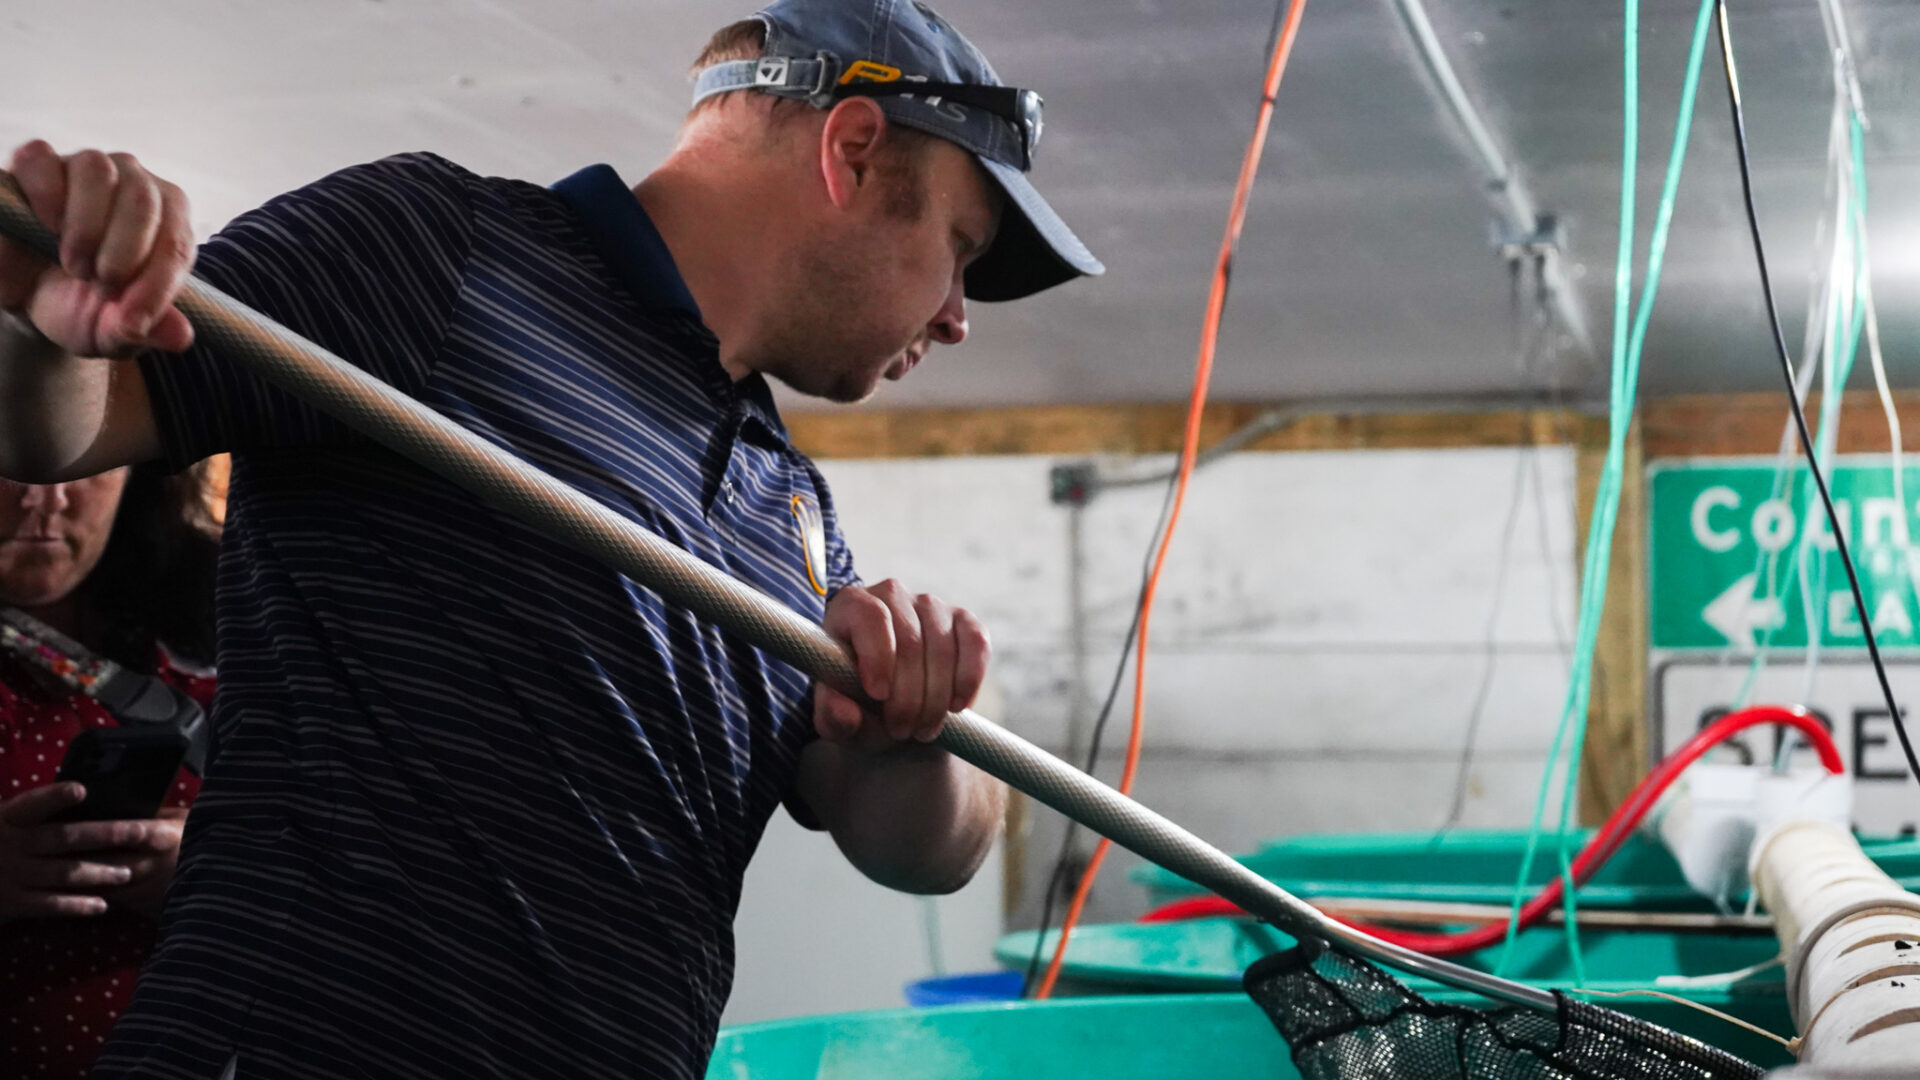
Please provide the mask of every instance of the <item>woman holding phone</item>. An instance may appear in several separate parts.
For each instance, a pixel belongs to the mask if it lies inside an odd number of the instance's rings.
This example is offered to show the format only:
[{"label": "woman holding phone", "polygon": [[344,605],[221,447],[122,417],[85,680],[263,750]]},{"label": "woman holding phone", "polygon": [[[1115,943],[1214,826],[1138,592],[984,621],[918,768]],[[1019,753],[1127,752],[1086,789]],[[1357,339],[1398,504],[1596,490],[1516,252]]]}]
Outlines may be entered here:
[{"label": "woman holding phone", "polygon": [[197,472],[170,477],[159,467],[140,466],[63,484],[25,485],[0,480],[0,1077],[84,1077],[132,991],[135,976],[152,945],[157,914],[173,875],[184,818],[200,782],[182,768],[153,818],[86,821],[85,785],[56,781],[69,744],[84,731],[122,725],[88,674],[118,664],[138,685],[151,675],[205,707],[212,696],[212,585],[218,535]]}]

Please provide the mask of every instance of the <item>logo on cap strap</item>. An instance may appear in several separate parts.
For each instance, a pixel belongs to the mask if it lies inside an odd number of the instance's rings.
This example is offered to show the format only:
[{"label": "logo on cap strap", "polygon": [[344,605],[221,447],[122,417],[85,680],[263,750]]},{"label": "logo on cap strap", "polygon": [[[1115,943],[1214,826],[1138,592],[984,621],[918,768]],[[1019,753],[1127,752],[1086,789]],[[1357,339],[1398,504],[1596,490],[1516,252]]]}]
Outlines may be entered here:
[{"label": "logo on cap strap", "polygon": [[752,59],[719,62],[704,69],[696,78],[692,104],[697,105],[702,101],[717,94],[744,89],[754,89],[790,97],[803,98],[822,108],[830,102],[835,80],[841,70],[839,63],[832,55],[824,53],[814,60],[771,56]]},{"label": "logo on cap strap", "polygon": [[777,86],[785,87],[790,64],[786,57],[764,57],[759,60],[756,68],[754,85],[758,87]]}]

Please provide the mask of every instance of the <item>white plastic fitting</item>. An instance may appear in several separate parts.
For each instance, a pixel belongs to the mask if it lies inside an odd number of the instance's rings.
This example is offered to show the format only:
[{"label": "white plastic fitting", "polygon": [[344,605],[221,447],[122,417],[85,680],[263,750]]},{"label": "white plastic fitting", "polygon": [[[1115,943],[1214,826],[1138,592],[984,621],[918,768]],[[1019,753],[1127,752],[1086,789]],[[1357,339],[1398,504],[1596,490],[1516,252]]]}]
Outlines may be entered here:
[{"label": "white plastic fitting", "polygon": [[1673,855],[1691,888],[1725,908],[1749,888],[1749,869],[1756,836],[1764,828],[1785,819],[1827,821],[1844,827],[1851,815],[1851,787],[1847,780],[1817,769],[1801,769],[1782,775],[1763,765],[1736,765],[1701,762],[1689,767],[1652,814],[1648,825]]}]

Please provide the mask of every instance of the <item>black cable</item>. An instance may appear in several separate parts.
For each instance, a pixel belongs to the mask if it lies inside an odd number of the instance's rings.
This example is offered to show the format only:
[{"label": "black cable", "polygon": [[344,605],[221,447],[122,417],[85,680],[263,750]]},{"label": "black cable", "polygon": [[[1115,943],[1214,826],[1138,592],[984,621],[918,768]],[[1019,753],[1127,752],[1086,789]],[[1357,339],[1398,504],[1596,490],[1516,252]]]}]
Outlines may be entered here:
[{"label": "black cable", "polygon": [[[1177,485],[1177,474],[1169,479],[1167,491],[1150,541],[1142,571],[1142,583],[1109,689],[1091,735],[1084,771],[1091,774],[1096,766],[1104,734],[1131,658],[1143,611],[1153,559],[1168,521]],[[1034,948],[1023,980],[1022,999],[1030,996],[1038,974],[1046,933],[1051,923],[1054,905],[1061,892],[1070,868],[1073,845],[1079,826],[1069,818],[1060,849],[1047,883],[1043,901],[1042,917],[1037,931]]]},{"label": "black cable", "polygon": [[[1227,252],[1219,272],[1221,280],[1221,307],[1220,316],[1224,316],[1225,305],[1230,291],[1233,269],[1241,241],[1241,233],[1235,232],[1231,235]],[[1284,26],[1284,16],[1289,0],[1276,0],[1273,18],[1263,57],[1272,57],[1277,49]],[[1263,110],[1275,104],[1276,98],[1264,92],[1264,83],[1263,92],[1259,100],[1259,108]],[[1249,189],[1246,196],[1250,202],[1253,191]]]},{"label": "black cable", "polygon": [[[1097,762],[1101,742],[1127,668],[1139,628],[1151,582],[1152,565],[1166,529],[1178,489],[1179,481],[1177,468],[1168,481],[1167,491],[1144,561],[1141,587],[1109,691],[1094,727],[1084,770],[1091,774]],[[1040,924],[1023,983],[1022,998],[1031,997],[1054,904],[1067,870],[1078,825],[1069,820],[1060,852],[1048,881]],[[1263,56],[1271,57],[1277,48],[1284,26],[1284,16],[1289,0],[1276,0],[1271,28]],[[1226,298],[1241,237],[1234,235],[1220,270],[1222,281],[1221,316],[1224,316]],[[1263,109],[1273,103],[1273,98],[1263,93],[1259,105]]]},{"label": "black cable", "polygon": [[1916,755],[1882,660],[1853,560],[1826,481],[1820,468],[1805,415],[1778,313],[1756,210],[1744,121],[1725,0],[1716,0],[1716,14],[1745,206],[1775,348],[1785,376],[1789,401],[1799,441],[1823,504],[1840,560],[1845,570],[1867,648],[1895,730],[1913,776],[1920,781],[1920,758]]},{"label": "black cable", "polygon": [[[1539,551],[1546,563],[1549,586],[1546,599],[1548,616],[1556,646],[1565,668],[1570,672],[1571,650],[1568,633],[1559,610],[1556,567],[1557,562],[1549,557],[1551,546],[1546,507],[1546,489],[1540,469],[1541,456],[1538,445],[1530,456],[1529,467],[1535,498],[1535,520]],[[1554,317],[1550,304],[1552,294],[1546,282],[1546,252],[1536,252],[1535,259],[1536,304],[1549,334],[1554,332]],[[1546,374],[1547,407],[1556,420],[1556,429],[1565,407],[1563,378],[1557,371]],[[1570,443],[1573,439],[1560,429],[1555,443]]]},{"label": "black cable", "polygon": [[[1458,824],[1464,810],[1469,779],[1476,756],[1478,734],[1483,721],[1498,660],[1496,629],[1503,604],[1520,506],[1525,494],[1528,463],[1533,462],[1537,479],[1538,444],[1520,448],[1497,559],[1492,602],[1483,637],[1483,669],[1473,698],[1456,768],[1456,777],[1448,814],[1430,841],[1436,845]],[[1555,328],[1544,280],[1544,255],[1535,256],[1537,310],[1530,319],[1524,316],[1521,304],[1520,272],[1524,259],[1519,254],[1509,260],[1511,338],[1521,383],[1528,385],[1543,344],[1549,340]],[[1544,500],[1544,489],[1535,494]],[[1551,590],[1547,600],[1553,604]],[[1527,323],[1534,324],[1529,334]]]},{"label": "black cable", "polygon": [[1499,654],[1496,632],[1503,605],[1519,511],[1526,487],[1526,456],[1537,452],[1537,448],[1523,447],[1516,458],[1511,495],[1496,563],[1496,578],[1483,640],[1483,667],[1470,710],[1469,719],[1457,765],[1453,796],[1448,814],[1436,834],[1435,841],[1457,826],[1464,810],[1469,780],[1475,758],[1478,736],[1490,695]]},{"label": "black cable", "polygon": [[1509,298],[1510,350],[1516,362],[1521,368],[1520,374],[1524,377],[1530,349],[1526,342],[1526,332],[1522,312],[1522,276],[1524,260],[1517,254],[1507,260],[1509,276]]}]

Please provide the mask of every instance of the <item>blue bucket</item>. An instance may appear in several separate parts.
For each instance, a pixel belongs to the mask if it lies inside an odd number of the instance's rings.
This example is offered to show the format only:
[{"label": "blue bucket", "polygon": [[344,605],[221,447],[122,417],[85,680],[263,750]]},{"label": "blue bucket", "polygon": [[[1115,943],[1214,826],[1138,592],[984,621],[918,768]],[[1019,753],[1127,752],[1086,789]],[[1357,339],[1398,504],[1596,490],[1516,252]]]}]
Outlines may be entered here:
[{"label": "blue bucket", "polygon": [[907,1004],[917,1007],[926,1007],[1020,1000],[1025,976],[1020,971],[999,970],[990,972],[933,977],[907,984],[903,989]]}]

